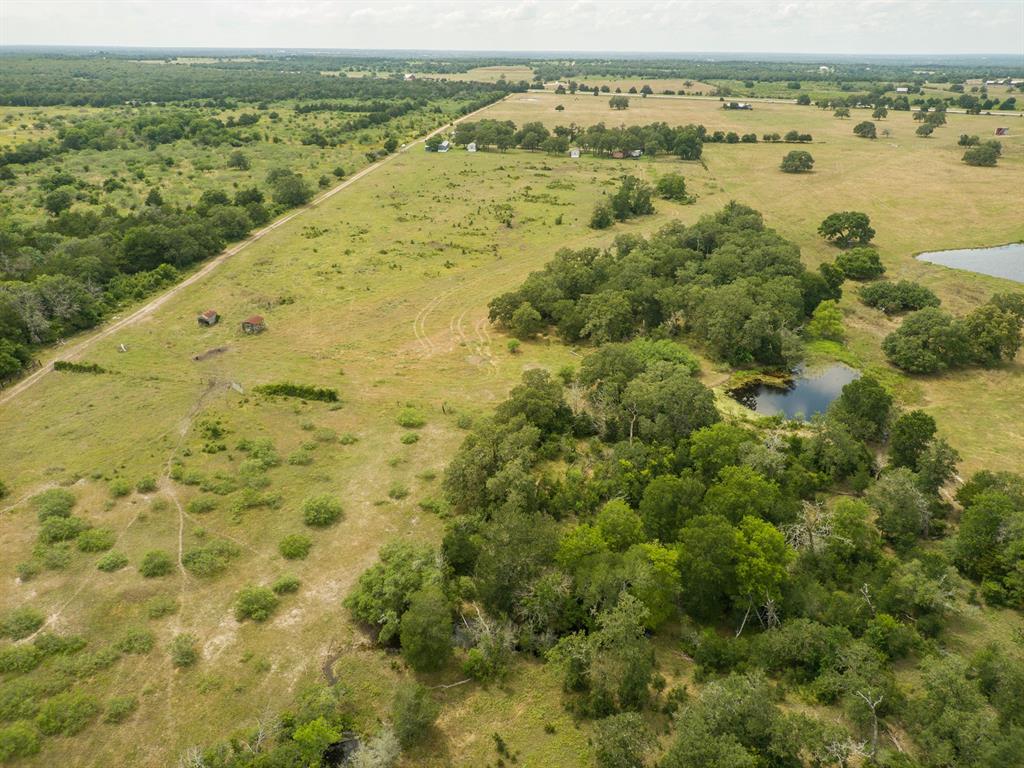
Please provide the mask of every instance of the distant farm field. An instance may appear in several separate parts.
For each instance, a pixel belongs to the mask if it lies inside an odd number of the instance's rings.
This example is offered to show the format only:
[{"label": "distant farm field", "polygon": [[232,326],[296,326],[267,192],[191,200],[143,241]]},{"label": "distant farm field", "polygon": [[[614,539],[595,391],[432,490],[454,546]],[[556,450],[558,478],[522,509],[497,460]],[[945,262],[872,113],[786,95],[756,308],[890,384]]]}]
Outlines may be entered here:
[{"label": "distant farm field", "polygon": [[472,68],[464,72],[452,73],[438,73],[430,72],[416,73],[418,77],[445,79],[457,81],[471,81],[489,83],[493,83],[503,79],[509,82],[532,81],[534,74],[533,68],[527,65],[497,65]]},{"label": "distant farm field", "polygon": [[[613,92],[618,89],[625,93],[631,88],[636,88],[638,92],[644,85],[649,85],[655,93],[659,94],[666,90],[709,95],[715,90],[715,86],[704,82],[679,77],[675,78],[638,78],[605,77],[596,75],[576,78],[579,82],[583,82],[589,87],[597,86],[599,88],[606,86]],[[553,90],[556,85],[548,84],[549,90]]]},{"label": "distant farm field", "polygon": [[[558,157],[524,151],[427,154],[418,146],[252,245],[148,318],[95,344],[79,361],[101,365],[109,373],[53,373],[0,410],[0,466],[12,493],[0,506],[4,559],[0,613],[27,602],[47,614],[46,630],[82,634],[91,652],[111,645],[130,627],[149,627],[158,643],[148,655],[125,655],[92,678],[89,691],[104,703],[116,696],[137,695],[139,710],[120,726],[97,722],[72,739],[48,739],[30,766],[169,765],[190,745],[209,744],[275,710],[330,668],[364,710],[383,718],[400,672],[352,621],[340,602],[385,541],[399,538],[437,542],[443,527],[436,510],[441,474],[471,420],[488,412],[531,366],[556,369],[579,360],[578,352],[544,337],[513,352],[487,319],[488,300],[517,286],[561,247],[608,246],[618,233],[646,234],[675,219],[690,223],[735,199],[762,212],[768,225],[799,244],[808,265],[833,259],[836,251],[815,234],[820,220],[837,209],[868,212],[889,277],[914,279],[936,290],[947,308],[960,314],[1015,284],[916,262],[920,251],[1010,242],[1024,238],[1020,186],[1024,164],[1024,121],[1016,119],[996,168],[971,168],[960,162],[959,134],[991,135],[997,119],[953,114],[931,139],[918,139],[908,112],[877,123],[892,134],[871,142],[852,136],[854,123],[811,107],[758,103],[751,112],[724,111],[716,100],[633,97],[626,111],[611,111],[607,95],[514,94],[484,114],[495,119],[556,125],[702,123],[710,129],[762,134],[793,129],[813,134],[814,173],[790,176],[777,170],[789,144],[707,144],[702,162],[684,163],[671,156],[636,161]],[[1019,469],[1024,449],[1024,360],[1003,368],[910,380],[885,364],[878,344],[895,323],[859,304],[849,289],[842,302],[850,343],[831,352],[856,365],[880,371],[906,406],[923,407],[936,417],[940,431],[966,458],[960,470]],[[554,671],[522,662],[507,682],[487,689],[473,684],[436,691],[444,707],[437,737],[404,761],[403,766],[488,765],[499,729],[522,765],[589,766],[588,726],[580,726],[564,711]],[[71,551],[64,566],[19,584],[14,565],[30,558],[39,526],[27,498],[54,485],[66,485],[77,495],[76,514],[111,531],[130,565],[110,574],[96,569],[100,555]],[[671,170],[685,174],[695,205],[656,202],[657,213],[599,232],[586,227],[593,206],[627,172],[653,180]],[[293,573],[303,584],[265,624],[235,621],[231,604],[238,589]],[[212,541],[229,541],[237,551],[223,574],[201,578],[182,567],[183,555]],[[337,389],[341,404],[257,395],[255,386],[285,382]],[[303,525],[303,500],[327,492],[341,501],[344,519],[318,530]],[[201,659],[192,670],[172,668],[166,647],[178,633],[194,634]],[[280,539],[296,532],[311,537],[309,558],[287,562],[277,551]],[[169,575],[144,579],[137,568],[149,550],[164,550],[174,564]],[[270,440],[281,464],[255,472],[252,444]],[[682,676],[676,656],[660,649],[661,672],[672,682]],[[238,325],[252,313],[265,317],[267,332],[250,337]],[[396,419],[408,407],[423,415],[423,427],[403,428]],[[201,328],[195,316],[211,307],[223,316],[218,326]],[[150,619],[154,597],[178,606],[170,615]],[[726,373],[704,361],[705,381],[719,385]],[[453,670],[427,680],[431,686],[459,681]],[[489,68],[511,80],[523,77],[511,68]]]}]

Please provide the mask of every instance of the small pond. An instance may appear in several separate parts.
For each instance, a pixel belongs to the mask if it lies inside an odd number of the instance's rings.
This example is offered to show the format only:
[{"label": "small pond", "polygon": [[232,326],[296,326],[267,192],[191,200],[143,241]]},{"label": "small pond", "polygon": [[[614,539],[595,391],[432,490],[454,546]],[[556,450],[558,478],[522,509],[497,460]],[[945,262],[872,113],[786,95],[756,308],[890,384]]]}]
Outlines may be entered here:
[{"label": "small pond", "polygon": [[917,259],[931,263],[1008,279],[1024,283],[1024,242],[986,248],[963,249],[921,253]]},{"label": "small pond", "polygon": [[768,415],[781,414],[790,419],[800,417],[807,419],[826,410],[830,403],[839,396],[844,386],[860,377],[859,371],[840,363],[836,363],[823,368],[810,371],[799,369],[788,388],[771,387],[763,385],[732,391],[731,395],[741,403],[761,414]]}]

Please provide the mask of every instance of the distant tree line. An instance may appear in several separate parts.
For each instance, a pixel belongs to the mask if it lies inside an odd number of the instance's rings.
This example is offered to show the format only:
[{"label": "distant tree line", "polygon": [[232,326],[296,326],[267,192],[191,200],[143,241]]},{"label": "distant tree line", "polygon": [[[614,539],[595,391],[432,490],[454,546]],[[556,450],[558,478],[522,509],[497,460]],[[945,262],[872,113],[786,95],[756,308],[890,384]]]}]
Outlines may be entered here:
[{"label": "distant tree line", "polygon": [[[700,160],[704,143],[757,143],[757,134],[739,134],[735,132],[715,131],[710,132],[701,124],[671,127],[666,123],[654,123],[642,126],[608,127],[602,122],[585,128],[574,124],[549,129],[541,122],[524,123],[518,130],[513,121],[484,120],[458,123],[453,136],[455,143],[464,146],[475,142],[480,149],[491,147],[503,151],[514,147],[557,153],[566,152],[571,145],[600,156],[607,156],[617,152],[627,153],[639,150],[646,156],[674,154],[684,160]],[[793,130],[783,135],[766,133],[761,139],[766,142],[807,143],[812,141],[812,136]]]},{"label": "distant tree line", "polygon": [[224,61],[186,66],[171,64],[159,66],[108,55],[46,57],[38,55],[5,53],[0,68],[0,104],[8,106],[52,106],[59,105],[103,107],[128,103],[167,103],[220,104],[227,102],[278,102],[288,100],[356,99],[394,101],[405,99],[451,99],[486,105],[512,90],[526,90],[526,85],[466,82],[424,78],[408,81],[398,78],[352,78],[324,76],[316,69],[297,67],[292,60],[274,59],[272,66],[263,67],[254,62],[234,63]]}]

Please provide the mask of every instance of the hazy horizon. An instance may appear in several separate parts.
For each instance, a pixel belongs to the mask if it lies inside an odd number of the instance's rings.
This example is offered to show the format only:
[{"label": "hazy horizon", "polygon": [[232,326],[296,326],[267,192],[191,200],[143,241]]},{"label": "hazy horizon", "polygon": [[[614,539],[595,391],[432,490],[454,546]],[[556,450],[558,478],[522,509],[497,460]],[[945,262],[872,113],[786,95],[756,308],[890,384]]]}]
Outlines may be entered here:
[{"label": "hazy horizon", "polygon": [[0,47],[82,47],[90,49],[345,50],[485,53],[502,55],[558,53],[652,56],[712,55],[903,56],[1018,56],[1024,65],[1024,3],[1017,0],[951,0],[942,3],[923,0],[762,0],[652,0],[638,3],[625,0],[442,0],[358,2],[351,0],[247,0],[5,0],[0,7]]},{"label": "hazy horizon", "polygon": [[334,55],[358,57],[386,56],[403,57],[438,55],[453,58],[487,58],[528,59],[581,57],[623,59],[633,58],[683,60],[783,61],[788,62],[842,60],[870,63],[874,61],[900,61],[940,63],[944,60],[1011,59],[1024,66],[1024,54],[1002,51],[967,53],[952,53],[937,51],[913,53],[873,53],[802,51],[783,52],[710,50],[697,51],[568,50],[550,50],[410,48],[348,48],[281,46],[172,46],[120,45],[0,44],[0,51],[32,52],[145,53],[155,54],[164,52],[215,53],[221,55],[245,53],[278,54]]}]

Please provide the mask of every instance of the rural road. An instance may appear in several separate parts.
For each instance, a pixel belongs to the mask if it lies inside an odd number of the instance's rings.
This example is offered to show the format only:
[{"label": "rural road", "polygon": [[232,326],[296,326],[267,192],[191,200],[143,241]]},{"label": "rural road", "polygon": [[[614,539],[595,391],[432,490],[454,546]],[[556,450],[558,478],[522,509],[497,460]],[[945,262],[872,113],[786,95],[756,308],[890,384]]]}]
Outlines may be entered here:
[{"label": "rural road", "polygon": [[[151,316],[155,311],[189,287],[209,275],[226,261],[252,244],[335,195],[381,167],[399,155],[421,145],[429,138],[448,129],[449,124],[445,124],[426,135],[413,141],[391,154],[366,167],[314,199],[310,203],[291,212],[252,234],[244,240],[228,248],[207,262],[197,271],[127,315],[75,342],[67,345],[51,360],[32,373],[0,393],[0,405],[6,404],[36,384],[53,369],[53,361],[72,361],[89,348],[119,331]],[[489,108],[491,104],[456,119],[453,123],[462,122]]]}]

